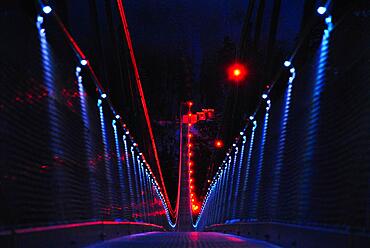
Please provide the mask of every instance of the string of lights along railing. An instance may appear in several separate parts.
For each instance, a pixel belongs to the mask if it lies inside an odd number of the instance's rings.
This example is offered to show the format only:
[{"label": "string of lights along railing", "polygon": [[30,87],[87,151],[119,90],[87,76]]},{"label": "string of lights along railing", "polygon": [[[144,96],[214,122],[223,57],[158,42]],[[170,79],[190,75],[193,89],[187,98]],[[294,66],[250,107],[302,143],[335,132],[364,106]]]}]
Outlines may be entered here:
[{"label": "string of lights along railing", "polygon": [[[39,33],[41,44],[47,44],[47,31],[44,25],[47,16],[54,16],[63,32],[67,38],[72,49],[76,56],[78,63],[74,69],[79,89],[81,109],[81,113],[85,126],[88,126],[87,105],[85,98],[84,83],[81,72],[86,68],[94,80],[95,86],[99,94],[97,102],[101,127],[101,131],[104,150],[104,154],[107,184],[108,188],[108,200],[112,202],[116,201],[111,197],[116,194],[114,184],[115,177],[114,173],[117,171],[119,182],[120,205],[124,205],[127,197],[130,199],[130,212],[135,216],[137,220],[142,219],[148,222],[161,222],[153,219],[161,215],[156,202],[156,198],[158,198],[165,214],[168,226],[174,228],[176,224],[172,222],[172,210],[166,198],[163,194],[158,182],[144,156],[121,117],[115,110],[108,96],[97,77],[91,65],[79,46],[68,31],[51,6],[42,4],[41,7],[42,13],[36,17],[36,24]],[[111,125],[113,132],[115,147],[113,148],[109,147],[107,131],[108,128],[106,120],[112,116]],[[110,150],[114,150],[116,155],[116,164],[111,164],[110,159]],[[92,191],[97,188],[97,183],[91,179],[90,186]],[[124,175],[127,175],[129,188],[125,190]],[[105,113],[106,106],[110,111],[110,113]],[[44,62],[48,56],[45,52]],[[124,150],[123,157],[120,151]],[[128,189],[129,194],[125,195]],[[90,171],[90,176],[94,172]],[[125,173],[124,169],[128,170]],[[145,191],[145,194],[140,193]]]},{"label": "string of lights along railing", "polygon": [[[213,179],[208,189],[197,218],[194,227],[200,230],[208,225],[220,223],[227,221],[231,222],[238,221],[246,217],[251,221],[255,220],[258,205],[261,200],[261,177],[264,171],[264,167],[266,159],[266,144],[269,137],[269,121],[272,102],[270,98],[271,93],[277,81],[267,86],[267,90],[262,95],[255,112],[250,116],[249,120],[231,147]],[[290,74],[285,92],[283,106],[277,149],[276,158],[272,180],[272,189],[270,203],[270,208],[274,210],[278,209],[278,204],[280,191],[282,167],[284,162],[284,153],[286,149],[287,135],[289,124],[289,117],[292,99],[293,84],[297,75],[296,69],[293,64],[295,54],[288,60],[284,61],[283,66],[284,70],[288,70]],[[326,26],[320,48],[319,61],[316,76],[316,83],[314,87],[313,100],[314,104],[311,108],[309,137],[306,141],[306,146],[307,150],[312,151],[313,144],[312,134],[317,132],[318,113],[320,104],[319,100],[324,84],[325,67],[328,57],[328,48],[330,33],[334,28],[331,15],[327,12],[331,1],[328,1],[326,5],[317,7],[317,13],[324,18]],[[256,118],[260,110],[264,110],[263,118],[261,124],[261,136],[258,149],[254,146],[255,140],[255,134],[258,124]],[[252,156],[259,155],[256,159],[257,165],[252,174],[251,170]],[[232,78],[240,75],[239,71],[234,75],[232,70],[230,74]],[[302,170],[309,170],[307,164]],[[306,156],[311,156],[313,155],[306,152]],[[306,158],[307,161],[311,161],[311,158]]]},{"label": "string of lights along railing", "polygon": [[[199,209],[197,198],[195,194],[195,185],[194,187],[195,180],[193,176],[194,172],[194,166],[195,166],[193,161],[192,158],[194,156],[193,151],[193,145],[192,141],[193,135],[191,131],[192,127],[192,123],[191,121],[187,124],[188,128],[187,135],[187,139],[188,147],[187,152],[189,172],[189,178],[190,206],[192,213],[195,214],[199,213],[200,207]],[[190,121],[192,119],[192,115],[191,108],[193,104],[194,103],[190,101],[187,103],[188,107],[188,117]]]}]

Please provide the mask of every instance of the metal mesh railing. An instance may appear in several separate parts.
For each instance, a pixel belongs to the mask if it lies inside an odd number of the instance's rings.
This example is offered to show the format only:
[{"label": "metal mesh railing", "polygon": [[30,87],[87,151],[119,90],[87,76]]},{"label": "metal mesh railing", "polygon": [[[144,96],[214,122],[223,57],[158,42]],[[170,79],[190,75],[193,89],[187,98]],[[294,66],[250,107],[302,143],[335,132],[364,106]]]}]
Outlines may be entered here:
[{"label": "metal mesh railing", "polygon": [[2,41],[0,49],[0,167],[0,201],[1,208],[0,229],[5,230],[26,227],[41,226],[101,220],[109,220],[143,222],[169,227],[170,219],[168,209],[160,188],[145,159],[121,118],[115,112],[107,97],[95,83],[94,78],[86,66],[80,64],[80,60],[66,40],[65,35],[52,17],[35,16],[34,22],[20,11],[16,10],[0,16],[1,26],[7,35]]},{"label": "metal mesh railing", "polygon": [[243,222],[275,222],[366,231],[370,230],[369,214],[370,208],[369,194],[370,162],[369,152],[370,144],[370,120],[369,67],[370,55],[368,43],[370,35],[366,28],[369,24],[368,18],[350,13],[338,21],[327,15],[321,42],[313,54],[309,54],[305,62],[296,67],[288,63],[283,76],[289,73],[289,80],[278,80],[277,84],[288,82],[281,93],[275,88],[263,95],[258,111],[251,116],[250,121],[242,132],[229,152],[210,186],[197,223],[198,230],[213,224]]}]

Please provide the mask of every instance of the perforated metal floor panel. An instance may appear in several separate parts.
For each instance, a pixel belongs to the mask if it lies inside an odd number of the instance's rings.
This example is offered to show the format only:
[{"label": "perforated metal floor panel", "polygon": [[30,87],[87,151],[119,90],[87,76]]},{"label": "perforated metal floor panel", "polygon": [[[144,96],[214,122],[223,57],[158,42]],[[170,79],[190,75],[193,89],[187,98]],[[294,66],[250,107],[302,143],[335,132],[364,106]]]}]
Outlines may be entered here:
[{"label": "perforated metal floor panel", "polygon": [[152,232],[150,233],[144,233],[127,236],[105,242],[97,245],[89,246],[89,248],[115,248],[126,247],[139,248],[143,247],[147,248],[149,247],[162,248],[169,247],[180,248],[184,247],[188,248],[192,247],[197,248],[231,248],[235,247],[258,248],[277,248],[279,247],[266,242],[243,238],[238,236],[218,233],[204,232],[170,232],[166,233],[158,232]]}]

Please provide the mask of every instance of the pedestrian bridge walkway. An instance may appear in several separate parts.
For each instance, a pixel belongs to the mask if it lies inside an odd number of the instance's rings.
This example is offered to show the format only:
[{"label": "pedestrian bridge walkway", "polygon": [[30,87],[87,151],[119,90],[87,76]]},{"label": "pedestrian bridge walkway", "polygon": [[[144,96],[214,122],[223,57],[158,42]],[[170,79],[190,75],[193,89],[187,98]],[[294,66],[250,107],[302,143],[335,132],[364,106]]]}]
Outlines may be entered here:
[{"label": "pedestrian bridge walkway", "polygon": [[209,232],[170,232],[166,233],[160,232],[151,232],[139,234],[131,235],[115,239],[91,246],[87,248],[118,248],[122,247],[133,248],[141,248],[143,247],[148,248],[152,247],[158,248],[171,247],[180,248],[184,247],[205,248],[231,248],[235,247],[256,248],[275,248],[279,247],[263,241],[259,241],[245,238],[233,235]]},{"label": "pedestrian bridge walkway", "polygon": [[[222,71],[230,59],[224,56],[224,50],[234,54],[227,43],[217,56],[207,55],[212,63],[198,64],[210,72],[209,76],[194,77],[192,60],[180,52],[172,65],[172,53],[164,54],[163,63],[152,68],[155,72],[164,66],[175,70],[173,75],[158,71],[166,84],[147,87],[160,82],[144,69],[146,83],[142,85],[138,68],[147,63],[137,63],[124,9],[124,0],[58,1],[4,0],[10,9],[0,6],[0,24],[3,36],[0,45],[0,248],[165,247],[213,247],[269,247],[310,248],[357,248],[370,247],[370,45],[369,0],[344,1],[245,1],[259,8],[249,13],[257,17],[256,28],[251,29],[250,17],[246,18],[245,37],[257,33],[252,44],[245,39],[240,49],[235,49],[237,68],[232,68],[233,78],[228,81]],[[273,51],[271,40],[263,39],[265,21],[259,13],[267,2],[279,17],[279,4],[285,14],[290,13],[291,2],[305,2],[303,29],[290,41],[298,43],[290,55],[276,32],[270,32],[280,50]],[[161,106],[173,102],[167,107],[172,116],[177,108],[179,112],[172,121]],[[284,21],[299,26],[295,17],[281,15]],[[243,72],[241,65],[248,67],[249,79],[239,80]],[[268,50],[254,49],[259,40],[268,45]],[[209,112],[218,119],[212,125],[204,115]],[[213,106],[215,112],[202,108],[204,102]],[[278,22],[270,22],[274,29],[283,29]],[[144,91],[152,91],[147,105]],[[220,86],[220,94],[212,93],[211,88]],[[218,147],[216,138],[222,140],[225,147]],[[202,4],[229,1],[198,1]],[[194,35],[194,40],[203,40],[203,36]],[[256,51],[246,57],[249,48]],[[162,55],[159,50],[148,55]],[[162,39],[162,34],[149,31]],[[166,160],[162,169],[160,159]],[[151,122],[150,114],[156,117]]]}]

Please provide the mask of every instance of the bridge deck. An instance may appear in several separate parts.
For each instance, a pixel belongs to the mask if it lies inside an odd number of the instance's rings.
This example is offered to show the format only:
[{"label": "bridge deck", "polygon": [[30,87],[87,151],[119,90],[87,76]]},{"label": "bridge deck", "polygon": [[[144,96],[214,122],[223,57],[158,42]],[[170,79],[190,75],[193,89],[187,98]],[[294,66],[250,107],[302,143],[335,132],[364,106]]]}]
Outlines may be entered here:
[{"label": "bridge deck", "polygon": [[230,248],[235,247],[258,248],[277,248],[279,247],[263,241],[259,241],[245,238],[233,235],[224,234],[220,233],[204,232],[151,232],[149,233],[145,233],[126,236],[88,247],[91,248],[107,248],[105,247],[113,248],[128,247],[132,248],[151,247],[162,248],[172,247],[176,248],[189,247],[205,248],[209,247],[216,248],[221,247]]}]

